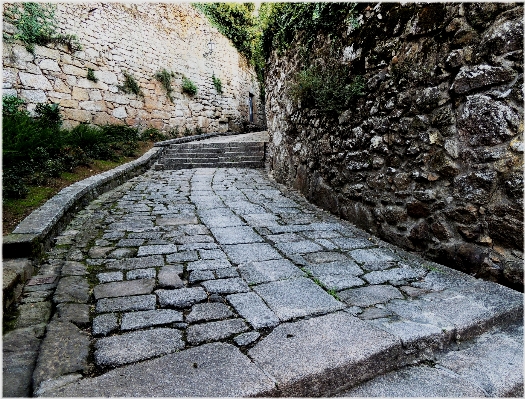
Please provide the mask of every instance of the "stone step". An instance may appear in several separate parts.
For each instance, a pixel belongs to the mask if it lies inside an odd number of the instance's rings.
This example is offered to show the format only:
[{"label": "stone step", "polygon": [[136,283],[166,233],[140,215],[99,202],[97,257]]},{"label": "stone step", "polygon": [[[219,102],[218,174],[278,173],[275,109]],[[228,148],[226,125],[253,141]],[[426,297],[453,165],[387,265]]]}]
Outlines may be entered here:
[{"label": "stone step", "polygon": [[264,151],[220,151],[214,152],[206,151],[184,152],[179,152],[171,150],[166,152],[163,157],[166,158],[181,158],[204,157],[217,157],[221,156],[225,157],[232,156],[255,156],[264,157]]},{"label": "stone step", "polygon": [[343,397],[456,397],[460,396],[475,397],[523,397],[523,324],[513,324],[506,328],[496,328],[470,341],[461,343],[450,350],[443,352],[428,360],[426,364],[411,366],[382,375],[353,388],[344,390],[334,396]]},{"label": "stone step", "polygon": [[196,149],[200,150],[209,149],[253,149],[264,148],[264,143],[247,143],[237,142],[235,143],[188,143],[172,145],[168,148],[176,150],[192,150]]},{"label": "stone step", "polygon": [[[219,162],[184,162],[170,163],[168,159],[162,162],[162,169],[166,170],[175,169],[207,168],[264,168],[264,162],[259,160],[260,161],[247,161],[227,162],[223,161]],[[155,169],[159,171],[160,167]]]},{"label": "stone step", "polygon": [[264,157],[262,155],[232,154],[209,155],[209,156],[198,154],[195,156],[177,156],[165,157],[163,158],[165,162],[176,163],[185,163],[189,162],[193,163],[206,162],[224,162],[247,161],[263,161]]}]

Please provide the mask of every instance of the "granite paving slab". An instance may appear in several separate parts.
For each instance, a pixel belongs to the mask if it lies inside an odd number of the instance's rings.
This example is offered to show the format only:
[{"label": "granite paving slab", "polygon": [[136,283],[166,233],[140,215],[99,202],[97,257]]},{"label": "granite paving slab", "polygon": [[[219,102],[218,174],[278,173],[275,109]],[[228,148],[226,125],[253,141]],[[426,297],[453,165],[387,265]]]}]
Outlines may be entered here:
[{"label": "granite paving slab", "polygon": [[240,265],[239,269],[242,276],[249,284],[256,284],[273,281],[295,277],[302,277],[306,274],[293,264],[293,263],[286,259],[280,259],[278,260],[274,260],[255,262],[251,262]]}]

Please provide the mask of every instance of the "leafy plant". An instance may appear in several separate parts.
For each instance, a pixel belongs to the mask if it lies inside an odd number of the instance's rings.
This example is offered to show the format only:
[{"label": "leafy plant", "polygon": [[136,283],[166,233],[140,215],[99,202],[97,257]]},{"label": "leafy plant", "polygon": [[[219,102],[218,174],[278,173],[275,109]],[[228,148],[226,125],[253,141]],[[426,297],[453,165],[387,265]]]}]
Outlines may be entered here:
[{"label": "leafy plant", "polygon": [[117,87],[125,93],[130,94],[132,93],[140,97],[143,97],[143,93],[140,88],[134,76],[129,73],[125,71],[123,71],[123,73],[125,80],[123,85],[120,85]]},{"label": "leafy plant", "polygon": [[82,48],[75,35],[66,34],[56,34],[57,27],[54,14],[57,6],[50,4],[43,4],[31,2],[15,4],[9,8],[6,13],[6,19],[14,25],[17,29],[17,33],[13,35],[13,39],[22,41],[29,52],[34,53],[34,45],[45,45],[49,43],[65,44],[70,51],[77,51]]},{"label": "leafy plant", "polygon": [[24,100],[13,95],[7,95],[2,97],[2,103],[3,111],[2,109],[3,115],[10,116],[19,113],[26,113],[26,111],[21,109],[22,106],[26,104]]},{"label": "leafy plant", "polygon": [[155,74],[155,78],[160,82],[166,91],[168,97],[172,103],[174,102],[173,98],[171,94],[173,91],[173,89],[171,85],[172,83],[172,78],[176,76],[173,72],[169,72],[168,72],[165,68]]},{"label": "leafy plant", "polygon": [[340,112],[348,108],[349,104],[355,97],[363,94],[365,87],[364,79],[360,76],[354,76],[350,81],[350,74],[347,67],[327,68],[315,66],[310,66],[297,74],[295,81],[290,87],[290,96],[296,101],[301,101],[302,105],[318,109],[323,112]]},{"label": "leafy plant", "polygon": [[35,109],[35,113],[36,113],[41,125],[46,127],[59,128],[62,122],[62,118],[60,112],[59,105],[55,103],[49,104],[37,104]]},{"label": "leafy plant", "polygon": [[182,90],[192,96],[196,94],[197,93],[198,89],[195,83],[192,82],[192,81],[185,77],[183,77],[182,80]]},{"label": "leafy plant", "polygon": [[98,77],[97,79],[94,73],[94,70],[90,68],[88,68],[87,79],[96,83],[98,82]]},{"label": "leafy plant", "polygon": [[213,74],[212,77],[213,84],[218,94],[222,94],[222,83],[220,79],[218,78]]}]

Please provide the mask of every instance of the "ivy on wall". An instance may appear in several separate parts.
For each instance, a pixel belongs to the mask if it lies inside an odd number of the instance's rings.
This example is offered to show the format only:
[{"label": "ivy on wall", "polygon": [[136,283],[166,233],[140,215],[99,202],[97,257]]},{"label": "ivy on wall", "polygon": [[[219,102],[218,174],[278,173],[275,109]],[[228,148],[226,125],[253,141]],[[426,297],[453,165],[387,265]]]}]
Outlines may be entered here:
[{"label": "ivy on wall", "polygon": [[55,33],[58,29],[55,19],[55,15],[56,5],[51,4],[27,2],[29,3],[17,3],[6,9],[5,18],[17,28],[17,33],[13,34],[13,39],[22,41],[29,52],[34,53],[34,45],[45,45],[51,43],[67,45],[69,51],[78,51],[82,48],[75,35]]}]

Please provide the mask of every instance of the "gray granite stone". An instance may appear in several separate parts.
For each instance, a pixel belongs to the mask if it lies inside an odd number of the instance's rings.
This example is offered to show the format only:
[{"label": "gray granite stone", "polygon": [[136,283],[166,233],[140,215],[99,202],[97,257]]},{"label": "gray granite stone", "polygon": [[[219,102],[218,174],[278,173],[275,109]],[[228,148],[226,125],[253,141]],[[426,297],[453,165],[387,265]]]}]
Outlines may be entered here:
[{"label": "gray granite stone", "polygon": [[127,280],[144,279],[154,279],[156,276],[156,270],[153,268],[149,268],[147,269],[138,269],[132,270],[127,272],[126,275]]},{"label": "gray granite stone", "polygon": [[389,317],[393,314],[390,310],[383,308],[372,307],[364,310],[358,317],[363,320],[370,320]]},{"label": "gray granite stone", "polygon": [[279,323],[279,319],[277,317],[262,300],[259,296],[252,292],[248,292],[232,295],[228,295],[227,299],[239,314],[251,324],[253,328],[257,329],[269,327],[273,327]]},{"label": "gray granite stone", "polygon": [[222,303],[214,302],[209,303],[205,303],[195,304],[192,308],[190,313],[186,317],[186,321],[189,323],[193,323],[201,321],[221,320],[234,316],[228,306]]},{"label": "gray granite stone", "polygon": [[411,281],[413,281],[423,276],[426,272],[421,269],[414,269],[407,267],[401,267],[380,271],[373,271],[362,276],[368,283],[373,284],[382,284],[387,282],[394,285],[406,284]]},{"label": "gray granite stone", "polygon": [[175,329],[163,328],[148,330],[130,332],[119,335],[98,339],[95,345],[95,350],[94,354],[96,364],[100,366],[117,366],[147,359],[157,356],[171,353],[184,348],[184,343],[181,338],[181,332]]},{"label": "gray granite stone", "polygon": [[82,276],[70,276],[66,277],[61,277],[52,300],[56,303],[70,302],[77,303],[87,303],[89,299],[89,286],[86,278]]},{"label": "gray granite stone", "polygon": [[155,279],[139,279],[137,280],[106,283],[95,286],[94,291],[93,290],[95,299],[136,295],[150,294],[153,290],[155,286]]},{"label": "gray granite stone", "polygon": [[394,254],[389,251],[382,249],[374,248],[369,249],[362,249],[354,250],[349,253],[354,260],[360,264],[364,264],[364,267],[370,270],[380,270],[392,267],[393,266],[392,262],[398,259]]},{"label": "gray granite stone", "polygon": [[252,288],[264,300],[281,321],[286,321],[295,318],[331,312],[344,308],[344,304],[336,300],[311,280],[304,278],[296,278],[287,280],[267,283],[258,285]]},{"label": "gray granite stone", "polygon": [[74,323],[78,325],[88,325],[90,321],[90,308],[88,304],[66,303],[62,303],[57,305],[56,310],[56,315],[59,321],[69,321]]},{"label": "gray granite stone", "polygon": [[134,248],[118,248],[108,254],[108,258],[118,259],[129,258],[134,257],[137,252],[138,251]]},{"label": "gray granite stone", "polygon": [[177,253],[166,255],[166,260],[168,263],[172,263],[185,262],[195,261],[199,259],[198,255],[196,251],[182,251]]},{"label": "gray granite stone", "polygon": [[313,276],[317,277],[325,275],[351,276],[359,276],[363,274],[362,269],[350,260],[342,262],[338,261],[339,262],[324,263],[313,265],[309,265],[305,266],[305,270],[309,271]]},{"label": "gray granite stone", "polygon": [[139,246],[137,256],[140,257],[152,255],[156,255],[169,254],[177,252],[177,246],[173,244],[167,244],[163,245],[151,245]]},{"label": "gray granite stone", "polygon": [[216,341],[228,338],[235,334],[241,333],[246,331],[249,329],[241,319],[229,319],[220,321],[191,325],[187,328],[186,333],[187,341],[191,344],[199,344],[205,342]]},{"label": "gray granite stone", "polygon": [[153,392],[160,397],[234,397],[268,396],[275,388],[274,383],[242,353],[232,345],[221,343],[213,343],[200,346],[110,371],[100,376],[93,378],[87,378],[46,393],[50,396],[108,397],[113,396],[132,397],[148,397]]},{"label": "gray granite stone", "polygon": [[279,248],[279,249],[285,253],[300,254],[304,254],[308,253],[317,252],[323,250],[323,247],[312,241],[306,240],[301,241],[281,243],[275,245]]},{"label": "gray granite stone", "polygon": [[115,271],[117,272],[106,272],[97,274],[97,277],[100,283],[105,283],[118,281],[122,281],[123,279],[123,273],[119,271]]},{"label": "gray granite stone", "polygon": [[97,301],[96,307],[96,311],[100,313],[104,312],[127,311],[144,310],[148,310],[155,309],[157,299],[155,295],[140,295],[138,296],[134,296],[114,298],[103,298]]},{"label": "gray granite stone", "polygon": [[87,270],[85,265],[79,262],[73,261],[65,261],[62,267],[61,274],[63,276],[83,276],[87,274]]},{"label": "gray granite stone", "polygon": [[117,243],[117,247],[137,247],[141,246],[144,242],[146,240],[142,239],[122,239]]},{"label": "gray granite stone", "polygon": [[356,277],[349,275],[338,275],[340,274],[332,275],[328,275],[324,274],[317,277],[317,279],[322,286],[328,290],[342,291],[343,290],[364,285],[366,283],[358,277]]},{"label": "gray granite stone", "polygon": [[189,276],[189,283],[191,284],[203,281],[209,280],[213,280],[215,277],[213,271],[209,270],[192,270]]},{"label": "gray granite stone", "polygon": [[394,299],[403,299],[403,295],[394,287],[387,285],[378,285],[376,286],[370,286],[343,291],[338,294],[339,298],[344,302],[350,305],[366,307],[380,303],[384,303]]},{"label": "gray granite stone", "polygon": [[198,250],[199,255],[201,259],[212,260],[227,260],[226,254],[221,250],[219,249],[210,249],[212,250],[200,249],[202,250]]},{"label": "gray granite stone", "polygon": [[47,323],[51,315],[51,310],[52,306],[50,301],[46,301],[42,302],[32,303],[26,304],[22,304],[17,307],[18,315],[15,322],[15,328],[23,328],[42,323]]},{"label": "gray granite stone", "polygon": [[183,287],[184,283],[179,276],[184,270],[179,266],[174,266],[168,265],[163,267],[158,274],[158,283],[160,287],[179,288]]},{"label": "gray granite stone", "polygon": [[119,326],[118,323],[117,315],[113,313],[106,313],[97,316],[93,319],[92,330],[93,335],[97,336],[100,335],[107,335],[112,332],[117,330]]},{"label": "gray granite stone", "polygon": [[215,270],[215,273],[216,277],[220,279],[225,278],[234,278],[239,277],[239,273],[237,269],[238,268],[227,268],[219,269]]},{"label": "gray granite stone", "polygon": [[146,256],[139,258],[131,258],[113,261],[106,264],[106,268],[110,269],[125,270],[139,269],[143,268],[163,266],[164,262],[163,256],[159,255],[154,255],[152,256]]},{"label": "gray granite stone", "polygon": [[241,264],[250,262],[262,261],[276,259],[282,259],[282,257],[271,245],[264,243],[253,243],[250,244],[225,245],[224,249],[231,261],[237,264]]},{"label": "gray granite stone", "polygon": [[255,233],[251,227],[245,226],[237,226],[235,227],[210,227],[211,231],[217,240],[221,244],[235,244],[248,243],[263,242],[264,240],[259,235]]},{"label": "gray granite stone", "polygon": [[35,370],[33,374],[33,386],[36,390],[44,380],[56,378],[66,374],[78,372],[87,372],[88,368],[88,358],[89,354],[90,338],[88,334],[69,322],[52,321],[47,327],[46,336],[41,345]]},{"label": "gray granite stone", "polygon": [[183,288],[171,290],[160,289],[155,291],[159,299],[160,306],[172,306],[178,308],[183,308],[188,307],[196,303],[201,302],[207,299],[207,295],[205,291],[200,287],[194,288]]},{"label": "gray granite stone", "polygon": [[320,252],[316,252],[303,255],[306,260],[311,263],[316,264],[322,264],[336,262],[341,262],[339,263],[348,262],[354,264],[347,256],[339,252],[331,251],[324,251]]},{"label": "gray granite stone", "polygon": [[351,238],[343,237],[341,238],[332,238],[330,241],[334,243],[338,248],[345,250],[349,250],[361,248],[368,248],[374,245],[368,240],[361,239],[357,238]]},{"label": "gray granite stone", "polygon": [[161,310],[138,311],[129,313],[125,313],[122,315],[121,328],[123,330],[131,330],[174,323],[183,321],[183,317],[182,313],[174,310],[166,309],[159,309]]},{"label": "gray granite stone", "polygon": [[223,279],[211,280],[200,283],[206,290],[206,291],[210,293],[227,294],[245,292],[249,291],[249,287],[243,279],[239,278],[231,278],[227,279]]},{"label": "gray granite stone", "polygon": [[281,396],[321,396],[348,381],[357,383],[388,370],[396,365],[398,356],[402,356],[403,348],[397,338],[379,329],[344,312],[335,313],[293,322],[280,324],[267,336],[259,341],[248,353],[256,365],[274,378],[279,387]]},{"label": "gray granite stone", "polygon": [[250,331],[252,332],[248,332],[240,334],[234,337],[234,340],[237,345],[241,346],[245,346],[249,345],[253,343],[260,337],[260,333],[256,331]]},{"label": "gray granite stone", "polygon": [[257,262],[251,262],[243,264],[239,267],[240,272],[243,278],[250,284],[256,284],[290,278],[306,276],[307,275],[293,264],[293,263],[286,259],[281,259],[277,260],[273,260]]},{"label": "gray granite stone", "polygon": [[232,267],[231,263],[227,260],[200,260],[196,261],[187,263],[187,271],[202,270],[214,270],[222,268],[230,268]]}]

